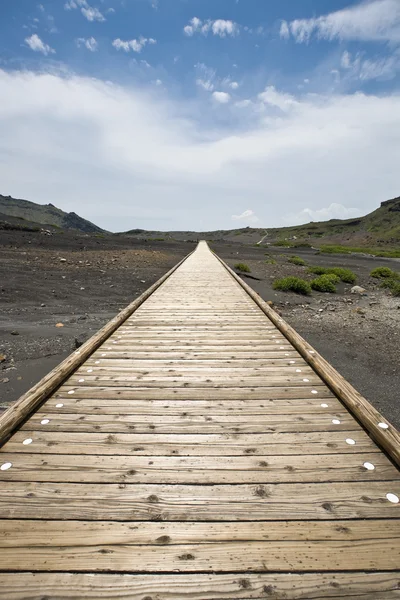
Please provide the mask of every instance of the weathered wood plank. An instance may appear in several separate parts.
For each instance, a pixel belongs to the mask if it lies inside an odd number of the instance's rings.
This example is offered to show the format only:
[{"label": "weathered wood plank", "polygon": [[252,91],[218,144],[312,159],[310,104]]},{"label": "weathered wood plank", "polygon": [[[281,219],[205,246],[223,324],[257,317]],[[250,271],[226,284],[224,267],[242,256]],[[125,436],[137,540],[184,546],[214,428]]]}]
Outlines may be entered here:
[{"label": "weathered wood plank", "polygon": [[117,484],[34,483],[9,481],[2,483],[0,502],[0,518],[53,519],[64,519],[140,521],[146,520],[169,521],[206,521],[311,520],[399,518],[399,507],[386,499],[386,493],[400,494],[400,482],[363,482],[249,485],[211,485],[207,486],[138,484],[121,483]]},{"label": "weathered wood plank", "polygon": [[143,575],[39,573],[3,573],[1,576],[3,584],[0,588],[0,600],[38,600],[44,598],[59,600],[105,599],[110,600],[144,600],[144,598],[162,600],[251,600],[265,598],[292,600],[363,600],[398,600],[400,596],[400,589],[398,585],[398,573],[382,572],[357,572],[351,573],[341,572],[331,573],[245,574]]},{"label": "weathered wood plank", "polygon": [[[198,457],[153,456],[149,457],[142,456],[66,455],[51,454],[49,449],[49,454],[7,453],[4,459],[12,463],[12,469],[0,473],[0,481],[26,481],[84,483],[166,483],[199,484],[272,483],[370,481],[400,480],[399,472],[382,453],[344,455],[267,456],[203,457],[200,463]],[[364,467],[365,463],[373,464],[375,470],[369,470]]]},{"label": "weathered wood plank", "polygon": [[261,401],[244,399],[236,401],[232,400],[174,400],[122,399],[118,396],[108,399],[97,398],[95,393],[93,398],[81,398],[75,396],[67,396],[62,404],[57,398],[52,398],[47,401],[36,414],[44,418],[44,413],[48,412],[61,414],[70,413],[85,413],[109,415],[121,415],[125,414],[138,415],[147,415],[157,417],[171,415],[183,416],[184,412],[189,417],[193,416],[222,415],[227,417],[231,414],[241,415],[243,423],[246,423],[247,416],[258,415],[266,419],[271,415],[279,415],[283,417],[287,415],[301,416],[305,413],[311,413],[316,416],[324,415],[333,419],[343,411],[343,405],[336,399],[330,398],[329,403],[306,399],[272,399]]},{"label": "weathered wood plank", "polygon": [[[326,414],[315,415],[311,413],[301,412],[296,415],[276,415],[263,418],[258,415],[246,415],[245,422],[242,414],[215,415],[211,410],[206,415],[192,416],[184,409],[180,415],[171,415],[165,414],[160,416],[135,414],[133,407],[130,412],[126,412],[111,416],[97,413],[55,413],[48,411],[38,413],[21,427],[21,431],[36,429],[40,431],[77,432],[130,433],[134,431],[138,433],[167,433],[202,434],[225,433],[256,433],[279,432],[291,433],[308,432],[348,431],[361,429],[359,425],[347,414],[342,410],[337,412],[333,418]],[[46,425],[40,425],[44,417],[49,421]]]},{"label": "weathered wood plank", "polygon": [[[274,433],[262,434],[188,434],[113,434],[91,433],[41,432],[30,430],[18,431],[2,449],[0,455],[7,452],[40,453],[98,455],[187,456],[204,456],[283,455],[281,456],[312,454],[361,454],[367,452],[379,453],[380,451],[372,441],[361,429],[355,431],[341,432],[316,432],[297,434]],[[33,439],[33,443],[25,446],[22,442],[28,438]],[[351,439],[356,442],[353,446],[346,443],[346,439]]]},{"label": "weathered wood plank", "polygon": [[[177,399],[198,400],[228,400],[236,401],[244,399],[263,401],[285,399],[310,399],[319,400],[323,403],[328,399],[336,399],[326,386],[314,386],[318,394],[312,394],[309,387],[268,387],[258,388],[250,385],[246,388],[233,387],[229,388],[177,388],[162,388],[158,389],[146,387],[127,388],[122,386],[110,388],[103,386],[84,387],[83,382],[77,387],[66,383],[54,394],[53,398],[60,401],[73,398],[124,399],[173,400]],[[67,393],[73,390],[73,394]]]},{"label": "weathered wood plank", "polygon": [[244,542],[209,544],[185,544],[177,546],[164,545],[150,546],[110,545],[100,544],[100,534],[98,544],[91,546],[74,544],[70,547],[63,548],[58,546],[48,548],[38,547],[0,548],[0,559],[3,569],[11,570],[16,568],[23,570],[28,560],[31,571],[58,571],[63,564],[63,571],[85,571],[119,571],[127,573],[137,572],[142,573],[155,571],[162,573],[175,571],[192,573],[235,572],[286,572],[354,570],[373,570],[381,569],[397,571],[400,560],[400,541],[398,536],[383,540],[369,539],[346,541],[329,540],[325,542],[320,541],[256,542]]}]

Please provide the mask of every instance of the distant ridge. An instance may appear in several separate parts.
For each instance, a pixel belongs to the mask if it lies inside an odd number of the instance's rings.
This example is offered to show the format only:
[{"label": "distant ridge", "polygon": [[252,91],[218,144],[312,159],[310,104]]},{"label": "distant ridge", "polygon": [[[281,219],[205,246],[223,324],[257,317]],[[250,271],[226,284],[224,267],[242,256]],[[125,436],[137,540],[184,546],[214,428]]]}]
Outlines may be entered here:
[{"label": "distant ridge", "polygon": [[74,230],[86,233],[104,232],[104,230],[73,212],[67,213],[51,204],[43,205],[21,199],[16,199],[9,196],[0,195],[0,213],[3,219],[7,216],[24,220],[28,222],[44,226],[52,226],[63,229]]}]

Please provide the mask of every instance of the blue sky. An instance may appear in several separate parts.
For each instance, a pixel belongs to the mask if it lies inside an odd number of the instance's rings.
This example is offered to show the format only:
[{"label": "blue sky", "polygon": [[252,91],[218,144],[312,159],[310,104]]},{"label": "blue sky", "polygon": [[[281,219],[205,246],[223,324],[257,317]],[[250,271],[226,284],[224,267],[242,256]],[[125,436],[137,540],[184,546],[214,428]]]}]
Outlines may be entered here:
[{"label": "blue sky", "polygon": [[77,212],[111,231],[133,228],[204,230],[248,226],[270,227],[336,217],[345,218],[370,212],[383,200],[400,194],[400,0],[372,0],[362,3],[339,0],[46,0],[2,0],[0,10],[0,192]]}]

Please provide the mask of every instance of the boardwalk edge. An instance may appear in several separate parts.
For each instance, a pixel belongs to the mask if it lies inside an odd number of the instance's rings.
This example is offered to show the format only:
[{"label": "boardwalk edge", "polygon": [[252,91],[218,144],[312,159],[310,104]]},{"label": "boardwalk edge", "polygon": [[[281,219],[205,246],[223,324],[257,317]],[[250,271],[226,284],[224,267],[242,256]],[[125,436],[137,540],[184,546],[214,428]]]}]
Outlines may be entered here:
[{"label": "boardwalk edge", "polygon": [[398,467],[400,467],[400,432],[385,418],[325,359],[301,336],[265,301],[226,264],[215,252],[214,255],[238,283],[248,294],[270,320],[280,331],[328,386],[356,419],[357,419],[367,432],[381,447]]},{"label": "boardwalk edge", "polygon": [[107,339],[136,311],[139,306],[153,294],[187,259],[195,251],[192,251],[130,304],[107,323],[78,349],[71,354],[24,394],[0,416],[0,447],[4,445],[15,430],[27,420],[66,379]]}]

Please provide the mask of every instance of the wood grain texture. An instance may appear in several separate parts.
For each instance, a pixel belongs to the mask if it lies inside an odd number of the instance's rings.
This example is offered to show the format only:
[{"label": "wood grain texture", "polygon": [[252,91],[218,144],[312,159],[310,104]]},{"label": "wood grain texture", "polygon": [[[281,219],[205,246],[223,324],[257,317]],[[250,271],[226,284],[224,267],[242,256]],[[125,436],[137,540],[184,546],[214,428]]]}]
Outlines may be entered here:
[{"label": "wood grain texture", "polygon": [[320,369],[316,370],[301,346],[278,324],[203,244],[155,288],[118,323],[74,365],[40,401],[0,450],[0,600],[78,599],[185,600],[316,599],[389,600],[399,598],[400,532],[400,503],[392,502],[400,493],[400,472],[348,410],[349,404]]},{"label": "wood grain texture", "polygon": [[387,572],[359,572],[311,573],[263,574],[241,573],[204,575],[199,573],[192,575],[179,574],[161,575],[129,575],[107,574],[31,573],[5,573],[1,575],[0,600],[81,600],[85,599],[96,600],[100,599],[115,600],[197,600],[249,600],[269,598],[273,600],[344,600],[398,600],[400,596],[398,574]]}]

